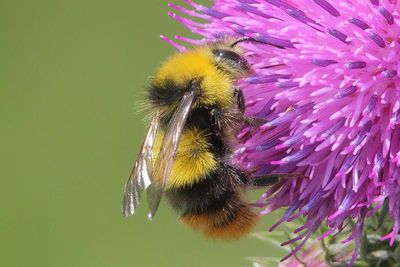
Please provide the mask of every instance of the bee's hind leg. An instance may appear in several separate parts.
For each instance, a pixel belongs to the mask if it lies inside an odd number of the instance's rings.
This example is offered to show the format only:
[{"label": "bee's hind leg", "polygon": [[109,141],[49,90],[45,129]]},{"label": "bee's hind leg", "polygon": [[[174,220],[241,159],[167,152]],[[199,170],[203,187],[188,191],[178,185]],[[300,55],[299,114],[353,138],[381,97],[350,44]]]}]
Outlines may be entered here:
[{"label": "bee's hind leg", "polygon": [[284,179],[304,178],[308,178],[308,177],[301,174],[295,173],[288,173],[286,174],[268,174],[264,175],[248,176],[246,183],[248,186],[259,187],[264,187],[273,185]]},{"label": "bee's hind leg", "polygon": [[249,125],[253,127],[257,127],[262,125],[268,122],[268,120],[262,118],[256,117],[244,116],[244,121]]},{"label": "bee's hind leg", "polygon": [[228,163],[222,161],[221,168],[221,173],[224,178],[224,180],[229,181],[231,185],[241,185],[247,187],[265,187],[273,185],[283,180],[286,180],[298,178],[304,178],[309,179],[309,177],[302,174],[296,173],[282,173],[274,174],[256,175],[252,175],[245,171],[232,166]]},{"label": "bee's hind leg", "polygon": [[268,174],[270,175],[251,176],[249,176],[246,182],[246,183],[248,186],[257,187],[263,187],[270,186],[276,183],[280,180],[280,178],[278,174]]}]

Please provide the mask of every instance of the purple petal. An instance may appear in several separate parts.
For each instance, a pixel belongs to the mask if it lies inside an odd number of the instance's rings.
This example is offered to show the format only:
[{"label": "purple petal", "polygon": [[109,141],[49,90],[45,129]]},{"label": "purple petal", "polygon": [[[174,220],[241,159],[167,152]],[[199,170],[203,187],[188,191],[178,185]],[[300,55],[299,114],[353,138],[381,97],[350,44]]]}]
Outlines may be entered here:
[{"label": "purple petal", "polygon": [[267,18],[265,19],[276,18],[274,17],[264,13],[258,9],[247,4],[240,3],[239,7],[240,9],[245,11],[259,16],[262,17]]},{"label": "purple petal", "polygon": [[370,26],[361,20],[357,18],[351,17],[353,18],[348,19],[349,22],[364,30],[368,29],[369,27],[370,29]]},{"label": "purple petal", "polygon": [[313,1],[324,9],[333,16],[337,17],[341,15],[340,14],[339,11],[332,6],[328,1],[324,0],[313,0]]},{"label": "purple petal", "polygon": [[397,76],[397,71],[395,70],[386,70],[382,72],[384,73],[383,74],[385,78],[392,78],[396,76]]},{"label": "purple petal", "polygon": [[313,64],[319,66],[325,67],[330,65],[338,63],[338,62],[334,60],[324,59],[313,58],[312,61]]},{"label": "purple petal", "polygon": [[256,34],[251,35],[255,40],[271,45],[284,48],[294,48],[293,43],[292,45],[291,41],[275,37],[265,34],[260,33],[256,33]]},{"label": "purple petal", "polygon": [[349,70],[352,69],[358,69],[365,68],[366,66],[366,62],[362,61],[353,61],[355,62],[350,62],[345,64],[344,67]]},{"label": "purple petal", "polygon": [[297,87],[299,86],[299,82],[291,81],[282,81],[284,82],[279,82],[275,85],[278,87],[284,89],[288,89],[292,88]]},{"label": "purple petal", "polygon": [[389,25],[392,25],[394,23],[394,19],[391,13],[384,8],[383,7],[379,7],[379,13],[384,16]]},{"label": "purple petal", "polygon": [[367,114],[371,112],[375,107],[377,103],[378,97],[379,96],[375,94],[371,96],[368,106],[365,108],[364,113]]},{"label": "purple petal", "polygon": [[376,43],[379,47],[384,48],[386,46],[385,43],[384,39],[382,37],[375,33],[371,31],[370,33],[369,31],[368,37]]},{"label": "purple petal", "polygon": [[350,86],[346,88],[334,96],[338,99],[341,99],[354,93],[357,89],[357,87],[355,86]]},{"label": "purple petal", "polygon": [[259,76],[251,77],[243,79],[245,80],[245,81],[251,84],[255,84],[268,83],[276,82],[280,79],[288,79],[293,75],[289,74],[269,74],[271,75]]},{"label": "purple petal", "polygon": [[346,40],[349,37],[342,32],[333,28],[328,28],[328,33],[333,36],[340,40],[341,41],[346,44],[349,44],[350,42]]}]

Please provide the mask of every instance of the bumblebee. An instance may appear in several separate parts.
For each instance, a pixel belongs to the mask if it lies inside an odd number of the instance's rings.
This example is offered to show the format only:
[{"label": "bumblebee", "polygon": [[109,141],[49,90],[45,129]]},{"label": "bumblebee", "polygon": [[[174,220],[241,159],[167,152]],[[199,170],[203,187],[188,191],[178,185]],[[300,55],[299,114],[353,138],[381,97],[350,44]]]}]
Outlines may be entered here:
[{"label": "bumblebee", "polygon": [[126,185],[123,200],[123,215],[128,216],[134,214],[139,204],[141,195],[146,189],[150,209],[148,217],[152,219],[156,212],[162,196],[165,195],[172,207],[177,210],[183,223],[202,232],[207,238],[228,240],[237,239],[249,232],[256,223],[259,217],[242,197],[242,192],[245,187],[266,186],[276,183],[282,178],[291,176],[284,174],[273,174],[262,176],[253,176],[231,165],[229,161],[234,146],[237,141],[236,134],[244,124],[257,125],[264,122],[259,119],[245,116],[244,96],[239,88],[235,87],[235,81],[250,74],[251,68],[237,44],[244,41],[255,41],[250,38],[243,38],[233,41],[223,40],[201,46],[173,55],[157,70],[148,90],[147,100],[150,110],[151,124]]}]

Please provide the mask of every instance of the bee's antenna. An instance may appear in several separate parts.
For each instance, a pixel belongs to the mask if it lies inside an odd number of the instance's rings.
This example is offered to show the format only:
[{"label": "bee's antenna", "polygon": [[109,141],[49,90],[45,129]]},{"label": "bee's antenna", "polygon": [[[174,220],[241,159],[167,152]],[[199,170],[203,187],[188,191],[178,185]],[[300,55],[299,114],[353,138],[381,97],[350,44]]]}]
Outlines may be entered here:
[{"label": "bee's antenna", "polygon": [[238,43],[245,42],[256,42],[260,43],[260,41],[258,41],[255,39],[251,37],[241,37],[243,38],[238,39],[230,45],[231,48],[235,47]]},{"label": "bee's antenna", "polygon": [[243,37],[238,39],[229,46],[232,48],[234,48],[238,43],[245,42],[251,42],[258,43],[267,44],[280,48],[284,49],[284,47],[263,42],[252,37]]}]

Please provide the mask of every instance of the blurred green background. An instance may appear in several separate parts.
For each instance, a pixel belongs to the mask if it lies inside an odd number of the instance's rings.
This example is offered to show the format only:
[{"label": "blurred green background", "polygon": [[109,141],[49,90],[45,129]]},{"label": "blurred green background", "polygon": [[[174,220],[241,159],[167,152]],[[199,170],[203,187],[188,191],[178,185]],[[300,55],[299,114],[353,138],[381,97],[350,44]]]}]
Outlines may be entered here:
[{"label": "blurred green background", "polygon": [[[155,220],[150,223],[146,218],[145,204],[138,214],[128,219],[121,217],[121,198],[124,184],[146,130],[142,114],[136,112],[136,103],[143,95],[147,80],[160,61],[173,52],[172,48],[159,39],[159,34],[173,35],[178,34],[188,35],[188,31],[167,16],[167,0],[135,1],[67,0],[9,1],[1,0],[0,5],[0,149],[1,182],[0,189],[0,266],[30,266],[84,267],[167,266],[244,266],[246,256],[275,255],[280,252],[251,237],[235,243],[212,242],[205,240],[195,232],[182,226],[168,206],[163,203]],[[258,228],[264,228],[268,222],[264,221]],[[180,0],[174,2],[182,5]]]}]

